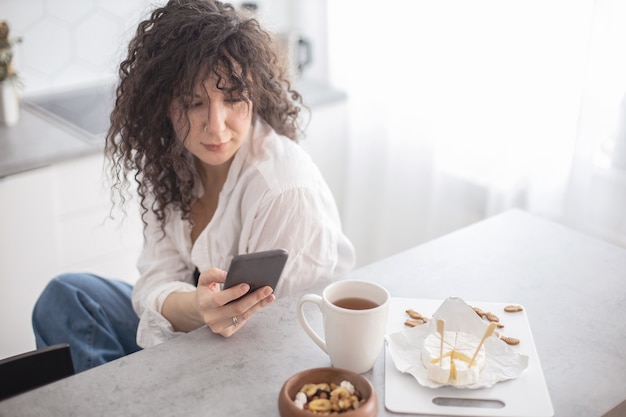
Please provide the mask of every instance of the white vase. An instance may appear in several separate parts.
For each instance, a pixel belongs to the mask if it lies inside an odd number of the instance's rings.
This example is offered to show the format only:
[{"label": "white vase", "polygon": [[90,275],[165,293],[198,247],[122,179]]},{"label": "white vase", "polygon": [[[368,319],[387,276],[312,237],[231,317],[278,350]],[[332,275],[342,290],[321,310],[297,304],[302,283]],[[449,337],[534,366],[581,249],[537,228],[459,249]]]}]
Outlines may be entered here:
[{"label": "white vase", "polygon": [[12,80],[4,81],[0,82],[0,123],[9,126],[15,126],[19,120],[19,102],[18,89],[16,83]]}]

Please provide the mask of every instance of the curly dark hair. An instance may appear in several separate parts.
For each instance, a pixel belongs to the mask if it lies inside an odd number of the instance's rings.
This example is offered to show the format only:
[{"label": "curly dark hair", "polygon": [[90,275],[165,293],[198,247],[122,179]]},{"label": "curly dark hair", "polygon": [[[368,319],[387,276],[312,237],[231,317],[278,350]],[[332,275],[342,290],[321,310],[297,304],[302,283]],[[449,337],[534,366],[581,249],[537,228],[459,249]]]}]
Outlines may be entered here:
[{"label": "curly dark hair", "polygon": [[130,187],[130,177],[134,177],[145,223],[145,214],[150,210],[154,211],[163,229],[168,208],[180,210],[184,219],[190,219],[191,206],[195,198],[192,192],[195,179],[194,158],[176,137],[172,123],[167,115],[170,104],[176,97],[193,96],[194,87],[213,73],[217,78],[217,88],[228,88],[227,94],[247,97],[257,115],[267,122],[278,133],[296,141],[300,132],[299,115],[303,107],[301,95],[291,87],[285,56],[278,51],[273,37],[247,12],[236,10],[232,5],[210,0],[171,0],[164,6],[153,11],[149,18],[141,22],[134,37],[129,44],[127,58],[120,64],[115,106],[110,118],[111,124],[106,137],[105,153],[113,182],[112,187],[117,193],[123,206]]}]

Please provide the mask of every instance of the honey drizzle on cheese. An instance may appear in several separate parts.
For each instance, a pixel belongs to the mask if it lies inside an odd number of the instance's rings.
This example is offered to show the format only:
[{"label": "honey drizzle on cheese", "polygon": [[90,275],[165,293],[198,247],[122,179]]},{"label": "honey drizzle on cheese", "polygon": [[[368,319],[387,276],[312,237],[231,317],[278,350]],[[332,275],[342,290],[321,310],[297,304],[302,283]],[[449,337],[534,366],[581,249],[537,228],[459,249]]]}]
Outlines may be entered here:
[{"label": "honey drizzle on cheese", "polygon": [[443,358],[448,357],[450,357],[452,362],[454,359],[458,359],[466,363],[470,366],[474,366],[477,364],[475,359],[470,365],[471,358],[464,354],[453,349],[453,350],[444,353],[442,357],[439,357],[431,360],[431,363],[435,364],[441,362]]},{"label": "honey drizzle on cheese", "polygon": [[[453,348],[446,352],[442,356],[431,360],[431,364],[436,364],[442,362],[445,357],[450,357],[450,373],[449,380],[456,384],[457,382],[457,372],[456,368],[455,359],[460,360],[468,364],[468,367],[474,366],[477,364],[476,360],[472,361],[472,359],[463,353],[459,352]],[[455,336],[455,341],[454,346],[456,346],[456,340],[458,336],[458,332]]]}]

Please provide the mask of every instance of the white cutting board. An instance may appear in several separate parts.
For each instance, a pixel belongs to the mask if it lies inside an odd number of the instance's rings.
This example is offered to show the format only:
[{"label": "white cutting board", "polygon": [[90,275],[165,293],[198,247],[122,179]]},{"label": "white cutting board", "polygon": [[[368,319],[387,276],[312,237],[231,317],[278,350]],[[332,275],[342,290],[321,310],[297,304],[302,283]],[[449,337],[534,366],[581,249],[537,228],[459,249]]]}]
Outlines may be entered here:
[{"label": "white cutting board", "polygon": [[[525,310],[517,313],[507,313],[503,311],[504,306],[516,303],[498,303],[476,302],[465,300],[467,304],[495,313],[506,327],[498,330],[502,335],[514,337],[521,340],[521,344],[511,347],[516,351],[529,357],[528,366],[518,379],[500,382],[489,388],[477,389],[460,389],[451,387],[431,388],[421,386],[412,375],[402,373],[396,369],[387,347],[385,347],[385,405],[388,411],[399,413],[456,416],[537,417],[553,417],[554,412],[538,357]],[[430,318],[444,300],[437,300],[406,298],[392,298],[387,329],[389,334],[405,329],[404,322],[408,317],[405,311],[410,308]],[[486,403],[477,400],[489,400]],[[454,405],[445,404],[452,401]]]}]

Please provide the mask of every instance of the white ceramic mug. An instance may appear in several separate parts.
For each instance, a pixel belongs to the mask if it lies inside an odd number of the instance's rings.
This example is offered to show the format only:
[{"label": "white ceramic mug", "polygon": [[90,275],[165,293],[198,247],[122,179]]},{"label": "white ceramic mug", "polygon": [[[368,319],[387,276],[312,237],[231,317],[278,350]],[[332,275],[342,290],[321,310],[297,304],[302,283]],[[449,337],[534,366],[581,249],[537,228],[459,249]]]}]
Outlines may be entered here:
[{"label": "white ceramic mug", "polygon": [[[350,370],[357,373],[364,373],[372,368],[383,346],[386,329],[390,295],[386,289],[379,285],[371,282],[356,280],[343,280],[334,283],[325,288],[322,296],[311,294],[304,295],[299,301],[297,311],[300,323],[305,331],[317,345],[329,355],[333,366]],[[313,303],[317,305],[323,316],[324,340],[317,334],[305,318],[303,307],[305,303]]]}]

